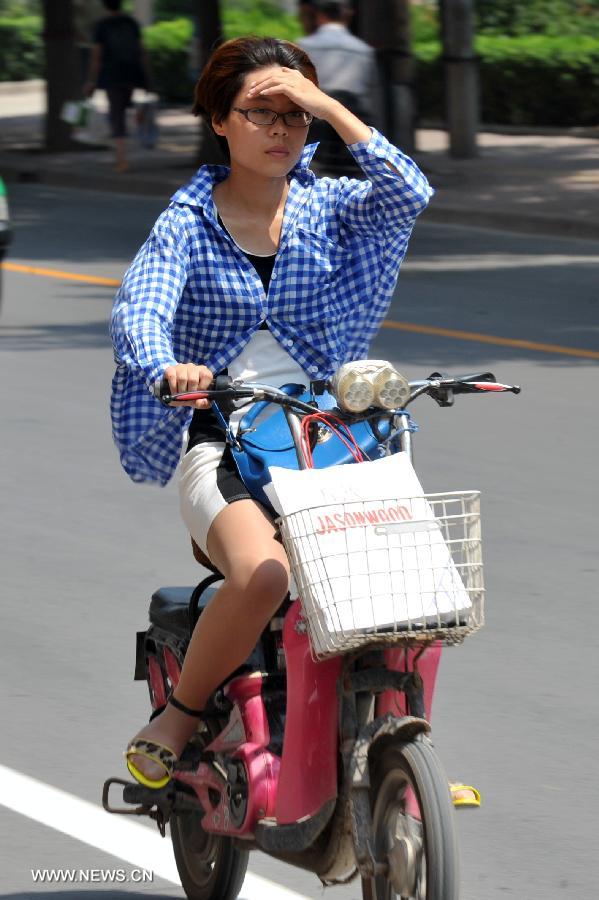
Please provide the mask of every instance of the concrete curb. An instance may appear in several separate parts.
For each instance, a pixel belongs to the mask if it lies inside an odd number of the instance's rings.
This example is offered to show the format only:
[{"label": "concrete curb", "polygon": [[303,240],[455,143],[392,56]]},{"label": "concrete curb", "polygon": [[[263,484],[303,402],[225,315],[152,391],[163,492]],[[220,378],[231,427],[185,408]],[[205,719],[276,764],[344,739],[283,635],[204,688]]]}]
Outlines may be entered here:
[{"label": "concrete curb", "polygon": [[[496,124],[481,122],[479,126],[479,133],[502,135],[509,137],[527,136],[546,137],[559,137],[599,139],[599,125],[593,126],[576,126],[570,127]],[[418,122],[417,129],[423,131],[446,131],[447,127],[446,123],[439,121],[423,120]]]},{"label": "concrete curb", "polygon": [[[599,208],[593,203],[576,205],[574,192],[564,193],[561,202],[549,202],[542,211],[525,208],[520,204],[510,208],[509,202],[492,197],[493,183],[489,184],[488,204],[476,188],[484,173],[475,173],[474,179],[467,179],[463,170],[453,168],[453,163],[432,153],[416,153],[416,159],[430,178],[433,174],[438,193],[424,216],[428,222],[592,241],[599,240]],[[193,172],[193,164],[187,152],[177,153],[171,149],[153,152],[152,160],[143,162],[124,177],[113,172],[103,154],[78,152],[55,156],[35,151],[33,145],[15,144],[10,148],[10,144],[0,152],[0,174],[9,182],[36,183],[134,196],[155,196],[167,203],[169,198]],[[575,170],[584,168],[594,157],[587,152],[576,161]],[[458,183],[461,193],[447,189]],[[469,199],[469,190],[475,192]]]},{"label": "concrete curb", "polygon": [[46,81],[41,79],[18,82],[0,82],[0,96],[10,94],[14,95],[25,94],[40,93],[45,90]]}]

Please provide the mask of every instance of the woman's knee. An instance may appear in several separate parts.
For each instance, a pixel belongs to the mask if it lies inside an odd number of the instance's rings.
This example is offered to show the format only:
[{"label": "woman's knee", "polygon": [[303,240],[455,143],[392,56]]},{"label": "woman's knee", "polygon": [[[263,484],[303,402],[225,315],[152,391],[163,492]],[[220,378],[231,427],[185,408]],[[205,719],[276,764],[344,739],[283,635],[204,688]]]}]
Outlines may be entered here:
[{"label": "woman's knee", "polygon": [[229,505],[217,515],[208,531],[207,538],[208,555],[215,565],[223,574],[227,582],[240,591],[260,597],[282,600],[287,592],[289,584],[289,565],[284,548],[276,539],[276,530],[272,521],[261,507],[253,501],[243,500]]},{"label": "woman's knee", "polygon": [[264,556],[252,556],[239,559],[231,569],[226,579],[229,584],[240,593],[244,594],[249,602],[254,602],[260,605],[276,606],[282,602],[289,589],[289,566],[284,554],[271,554]]}]

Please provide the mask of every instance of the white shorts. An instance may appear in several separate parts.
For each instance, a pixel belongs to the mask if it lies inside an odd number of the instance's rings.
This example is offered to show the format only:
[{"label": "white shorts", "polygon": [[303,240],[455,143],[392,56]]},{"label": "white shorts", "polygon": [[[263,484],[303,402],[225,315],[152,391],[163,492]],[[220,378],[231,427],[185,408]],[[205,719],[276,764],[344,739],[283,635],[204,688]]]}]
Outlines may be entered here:
[{"label": "white shorts", "polygon": [[[224,442],[209,440],[195,445],[183,455],[179,470],[179,491],[181,515],[194,541],[203,552],[207,554],[207,537],[209,529],[217,515],[230,503],[243,499],[252,499],[241,479],[231,452]],[[262,330],[256,332],[240,356],[228,368],[229,375],[248,381],[256,381],[277,386],[287,383],[309,384],[309,378],[275,339],[269,331]],[[231,413],[230,423],[234,431],[247,408]],[[274,411],[271,406],[267,415]]]},{"label": "white shorts", "polygon": [[252,499],[240,477],[230,451],[224,443],[206,442],[193,447],[184,456],[180,465],[179,490],[181,515],[194,541],[203,552],[207,554],[207,537],[209,529],[217,515],[229,504],[242,499]]}]

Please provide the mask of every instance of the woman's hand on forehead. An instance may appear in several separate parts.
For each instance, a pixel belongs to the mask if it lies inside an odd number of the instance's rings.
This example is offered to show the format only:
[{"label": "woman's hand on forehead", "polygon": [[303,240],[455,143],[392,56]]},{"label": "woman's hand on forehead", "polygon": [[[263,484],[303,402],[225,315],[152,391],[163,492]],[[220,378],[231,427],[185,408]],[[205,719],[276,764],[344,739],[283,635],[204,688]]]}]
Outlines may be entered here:
[{"label": "woman's hand on forehead", "polygon": [[258,72],[256,79],[250,82],[250,88],[246,96],[248,100],[258,100],[262,97],[278,94],[283,94],[299,107],[317,117],[325,117],[334,101],[323,92],[311,81],[298,70],[282,67],[277,71],[271,72],[262,78]]}]

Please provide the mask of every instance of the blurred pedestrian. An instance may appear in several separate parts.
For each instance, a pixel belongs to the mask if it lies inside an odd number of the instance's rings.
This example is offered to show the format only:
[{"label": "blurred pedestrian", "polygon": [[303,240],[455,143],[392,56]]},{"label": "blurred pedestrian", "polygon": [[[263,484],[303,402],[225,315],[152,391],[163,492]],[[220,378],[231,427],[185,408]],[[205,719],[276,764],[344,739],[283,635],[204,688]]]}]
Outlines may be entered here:
[{"label": "blurred pedestrian", "polygon": [[303,23],[309,23],[309,8],[312,9],[316,29],[298,42],[311,58],[317,70],[319,82],[330,96],[343,95],[345,105],[349,100],[353,112],[361,118],[367,116],[371,125],[381,125],[381,107],[380,82],[374,49],[364,41],[352,34],[347,26],[353,13],[350,4],[344,0],[313,0],[306,2],[300,2],[300,17]]},{"label": "blurred pedestrian", "polygon": [[[314,31],[297,42],[306,51],[315,65],[320,83],[328,95],[338,100],[363,121],[380,129],[382,121],[382,105],[377,63],[374,49],[365,42],[351,33],[347,26],[353,13],[347,0],[302,0],[297,11],[306,31],[314,24]],[[355,165],[351,156],[330,128],[320,122],[314,122],[310,132],[310,139],[321,143],[314,161],[325,169],[339,173],[354,174]]]},{"label": "blurred pedestrian", "polygon": [[146,66],[140,26],[134,18],[121,12],[122,0],[102,0],[108,15],[95,24],[88,81],[85,90],[86,95],[92,94],[96,87],[104,89],[108,97],[111,131],[115,142],[116,168],[118,172],[126,172],[129,168],[126,151],[126,113],[131,103],[134,87],[147,88]]}]

